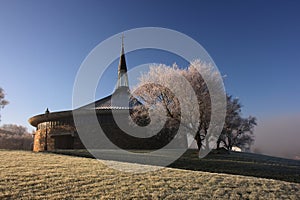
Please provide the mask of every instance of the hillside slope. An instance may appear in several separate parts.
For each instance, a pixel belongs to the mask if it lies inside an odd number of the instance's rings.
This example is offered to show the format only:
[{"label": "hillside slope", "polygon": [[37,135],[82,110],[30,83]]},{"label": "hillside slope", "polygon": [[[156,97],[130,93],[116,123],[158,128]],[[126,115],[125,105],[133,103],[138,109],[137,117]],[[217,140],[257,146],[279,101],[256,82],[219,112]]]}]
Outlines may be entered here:
[{"label": "hillside slope", "polygon": [[[271,199],[275,198],[284,199],[300,199],[300,184],[236,175],[220,174],[167,168],[142,174],[134,174],[117,171],[107,167],[102,163],[93,159],[51,154],[1,150],[0,153],[1,158],[0,163],[0,199],[43,199],[47,198],[56,199],[104,199],[108,198],[125,199],[207,199],[215,198],[234,199]],[[133,164],[125,164],[128,168]]]},{"label": "hillside slope", "polygon": [[[291,182],[300,183],[300,161],[281,158],[258,154],[241,152],[231,152],[230,154],[224,153],[214,150],[204,158],[200,159],[198,157],[198,151],[193,149],[189,149],[178,159],[174,158],[176,161],[169,165],[169,167],[183,169],[198,171],[202,171],[218,173],[225,173],[230,174],[251,176],[285,181]],[[122,154],[122,151],[100,150],[98,154],[99,158],[107,160],[111,160],[129,162],[138,162],[137,155],[131,156],[132,158],[128,157],[126,154]],[[53,153],[86,157],[94,157],[86,150],[57,150]],[[165,159],[165,155],[157,154],[153,154],[153,158],[157,160],[161,159]],[[140,155],[140,161],[147,160],[143,154]],[[172,154],[166,152],[168,157],[172,157]],[[147,152],[146,151],[131,150],[137,152]],[[151,156],[147,153],[147,158]]]}]

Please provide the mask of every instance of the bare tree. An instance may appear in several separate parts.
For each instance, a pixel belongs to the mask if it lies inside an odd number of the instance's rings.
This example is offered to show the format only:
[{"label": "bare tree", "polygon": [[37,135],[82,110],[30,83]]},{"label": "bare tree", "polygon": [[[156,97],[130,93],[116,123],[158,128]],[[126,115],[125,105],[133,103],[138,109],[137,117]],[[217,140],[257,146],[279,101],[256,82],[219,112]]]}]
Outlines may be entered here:
[{"label": "bare tree", "polygon": [[[5,106],[9,103],[5,98],[5,94],[3,89],[0,87],[0,112],[2,108],[3,110],[4,106]],[[0,116],[0,122],[1,120],[1,114]]]},{"label": "bare tree", "polygon": [[13,149],[26,150],[30,150],[32,149],[32,145],[33,139],[32,134],[28,133],[27,128],[20,125],[10,124],[6,124],[0,127],[0,148],[7,149]]},{"label": "bare tree", "polygon": [[242,107],[238,99],[228,95],[227,100],[227,112],[225,122],[225,124],[222,132],[217,143],[217,148],[219,148],[221,144],[223,144],[227,150],[231,150],[233,146],[237,146],[241,148],[245,151],[248,151],[254,141],[254,128],[257,124],[256,119],[255,117],[249,116],[248,118],[244,118],[242,117],[241,108]]},{"label": "bare tree", "polygon": [[21,125],[11,124],[5,124],[0,127],[3,130],[8,131],[16,135],[21,135],[28,134],[27,128]]}]

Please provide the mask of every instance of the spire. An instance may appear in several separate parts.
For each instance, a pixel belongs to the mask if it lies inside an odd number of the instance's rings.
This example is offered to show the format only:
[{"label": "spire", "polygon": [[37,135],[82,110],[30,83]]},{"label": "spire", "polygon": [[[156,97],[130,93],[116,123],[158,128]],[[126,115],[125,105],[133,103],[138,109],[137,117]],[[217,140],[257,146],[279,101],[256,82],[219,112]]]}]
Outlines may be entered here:
[{"label": "spire", "polygon": [[121,39],[122,37],[122,46],[121,55],[124,55],[124,37],[125,37],[123,32]]},{"label": "spire", "polygon": [[126,62],[124,48],[124,34],[122,34],[122,45],[120,59],[118,69],[118,80],[116,89],[117,89],[123,86],[128,87],[129,87],[128,81],[127,70]]}]

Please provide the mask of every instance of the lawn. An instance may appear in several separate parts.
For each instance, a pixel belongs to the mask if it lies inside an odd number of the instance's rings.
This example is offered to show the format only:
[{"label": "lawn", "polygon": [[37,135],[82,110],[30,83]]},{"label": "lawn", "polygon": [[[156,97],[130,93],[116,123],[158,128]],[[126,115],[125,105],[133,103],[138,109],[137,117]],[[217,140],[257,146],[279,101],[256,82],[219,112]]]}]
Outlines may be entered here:
[{"label": "lawn", "polygon": [[[122,172],[109,168],[100,161],[94,159],[54,154],[46,153],[37,153],[21,151],[13,151],[1,150],[0,153],[1,158],[0,163],[0,199],[43,199],[47,198],[54,199],[209,199],[213,198],[232,199],[300,199],[300,184],[296,183],[245,176],[177,169],[171,168],[164,168],[160,170],[137,174],[128,173]],[[128,167],[134,167],[138,164],[123,163],[113,162]]]},{"label": "lawn", "polygon": [[[220,173],[224,173],[258,177],[300,183],[300,161],[281,158],[257,154],[240,152],[232,152],[229,154],[218,154],[214,151],[204,158],[199,160],[197,150],[188,149],[181,157],[167,167],[198,171],[202,171]],[[101,150],[101,158],[105,159],[123,161],[129,161],[131,160],[117,151],[105,150]],[[86,150],[58,150],[53,153],[93,158],[93,156]],[[156,155],[155,159],[165,159],[165,157],[161,155]],[[170,153],[169,156],[173,156]]]}]

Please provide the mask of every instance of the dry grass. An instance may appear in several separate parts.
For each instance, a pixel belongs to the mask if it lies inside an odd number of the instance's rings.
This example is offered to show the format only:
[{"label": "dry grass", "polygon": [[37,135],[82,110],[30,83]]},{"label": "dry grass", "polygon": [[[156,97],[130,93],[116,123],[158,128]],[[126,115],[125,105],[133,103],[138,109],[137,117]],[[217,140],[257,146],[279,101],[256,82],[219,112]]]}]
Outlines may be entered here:
[{"label": "dry grass", "polygon": [[[181,157],[168,166],[177,169],[182,169],[198,171],[203,171],[217,173],[222,173],[255,177],[279,180],[290,182],[300,183],[300,161],[281,158],[257,154],[241,152],[231,152],[230,154],[218,153],[219,151],[214,150],[204,158],[199,159],[197,150],[188,149]],[[99,150],[97,157],[102,159],[129,162],[136,162],[147,163],[151,156],[147,154],[147,157],[142,156],[142,159],[133,159],[125,154],[118,152],[120,151],[103,150]],[[94,158],[87,150],[57,150],[52,153]],[[165,156],[171,157],[175,156],[170,152],[165,152],[165,154],[153,154],[151,162],[152,163],[156,160],[161,159],[165,159]],[[138,150],[131,150],[134,152],[149,152],[146,150],[142,151]]]},{"label": "dry grass", "polygon": [[[133,174],[116,171],[107,167],[100,162],[94,159],[67,156],[61,155],[37,153],[17,151],[8,151],[2,150],[0,153],[1,158],[0,163],[0,199],[110,199],[209,199],[213,198],[234,199],[300,199],[300,184],[244,176],[202,172],[174,169],[167,168],[157,171],[150,172],[143,174]],[[129,168],[132,164],[126,164]]]}]

